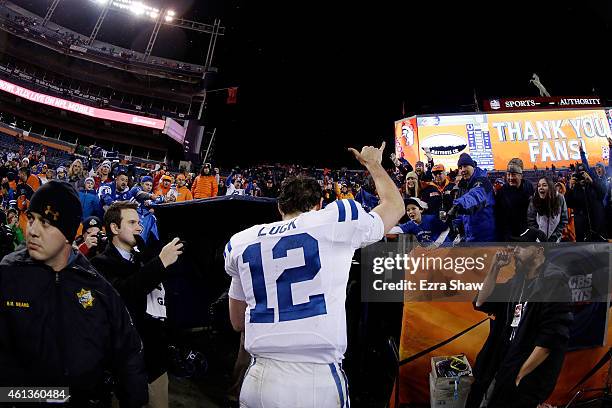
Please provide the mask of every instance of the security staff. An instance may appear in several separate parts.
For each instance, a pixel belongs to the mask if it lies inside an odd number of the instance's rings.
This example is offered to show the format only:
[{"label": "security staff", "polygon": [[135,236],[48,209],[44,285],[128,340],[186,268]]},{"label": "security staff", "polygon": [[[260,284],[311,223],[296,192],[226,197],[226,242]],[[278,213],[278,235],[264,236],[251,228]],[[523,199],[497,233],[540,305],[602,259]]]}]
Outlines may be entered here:
[{"label": "security staff", "polygon": [[40,187],[31,199],[28,215],[27,246],[5,257],[0,264],[0,368],[0,386],[39,387],[69,387],[71,396],[69,404],[74,407],[106,407],[110,400],[110,388],[115,384],[115,393],[122,407],[140,407],[148,402],[147,385],[141,340],[120,297],[111,286],[71,244],[76,234],[81,218],[81,206],[76,191],[69,183],[53,180]]}]

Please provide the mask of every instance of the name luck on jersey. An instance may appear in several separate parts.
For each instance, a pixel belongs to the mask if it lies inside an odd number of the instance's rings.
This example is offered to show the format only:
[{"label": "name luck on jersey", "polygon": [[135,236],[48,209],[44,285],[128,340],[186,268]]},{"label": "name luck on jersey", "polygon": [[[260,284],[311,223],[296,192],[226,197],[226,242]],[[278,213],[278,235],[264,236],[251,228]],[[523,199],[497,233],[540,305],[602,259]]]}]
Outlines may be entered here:
[{"label": "name luck on jersey", "polygon": [[234,235],[227,244],[224,252],[226,272],[232,277],[229,293],[230,298],[247,302],[245,317],[245,349],[252,355],[293,362],[332,363],[342,361],[346,347],[346,324],[345,309],[346,287],[351,263],[355,250],[380,240],[384,234],[384,226],[381,218],[374,212],[368,213],[354,200],[345,199],[336,201],[322,210],[304,213],[293,219],[267,224],[256,225]]}]

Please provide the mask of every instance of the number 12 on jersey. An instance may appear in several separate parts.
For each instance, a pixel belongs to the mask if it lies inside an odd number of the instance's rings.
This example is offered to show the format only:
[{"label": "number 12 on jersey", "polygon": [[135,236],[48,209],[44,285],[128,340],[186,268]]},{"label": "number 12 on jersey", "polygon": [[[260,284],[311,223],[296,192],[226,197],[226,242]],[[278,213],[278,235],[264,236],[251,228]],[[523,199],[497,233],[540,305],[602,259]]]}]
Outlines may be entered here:
[{"label": "number 12 on jersey", "polygon": [[[279,321],[287,321],[303,319],[327,313],[324,293],[311,295],[308,302],[294,305],[291,284],[314,279],[321,267],[318,244],[317,240],[307,233],[302,233],[281,238],[272,249],[272,259],[278,259],[286,257],[289,250],[302,248],[305,264],[302,266],[285,269],[276,280]],[[256,305],[250,311],[250,323],[274,323],[274,309],[268,307],[267,293],[262,260],[261,243],[256,243],[247,247],[242,255],[243,262],[249,266]]]}]

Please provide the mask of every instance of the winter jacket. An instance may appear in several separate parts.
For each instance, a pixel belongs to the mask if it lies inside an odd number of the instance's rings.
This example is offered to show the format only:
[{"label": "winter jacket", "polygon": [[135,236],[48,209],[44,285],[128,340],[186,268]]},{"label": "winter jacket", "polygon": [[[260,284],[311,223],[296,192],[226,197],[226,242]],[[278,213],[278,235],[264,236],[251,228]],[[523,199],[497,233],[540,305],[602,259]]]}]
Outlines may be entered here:
[{"label": "winter jacket", "polygon": [[178,193],[176,201],[178,202],[194,200],[191,191],[185,186],[181,186],[183,187],[178,187],[177,190]]},{"label": "winter jacket", "polygon": [[94,190],[83,190],[79,192],[79,198],[81,203],[83,215],[82,218],[82,221],[91,216],[96,216],[101,219],[103,218],[103,214],[97,192]]},{"label": "winter jacket", "polygon": [[194,199],[208,198],[212,197],[216,197],[218,193],[218,184],[215,176],[211,175],[206,176],[198,175],[195,179],[192,185],[191,192]]},{"label": "winter jacket", "polygon": [[476,167],[472,176],[463,186],[460,186],[459,197],[453,201],[453,205],[458,207],[458,221],[463,227],[466,242],[495,242],[495,232],[494,207],[495,201],[492,185],[486,175],[486,171],[478,167]]},{"label": "winter jacket", "polygon": [[438,216],[430,215],[422,215],[421,223],[419,224],[412,220],[392,228],[388,233],[402,233],[415,235],[418,242],[422,244],[441,243],[448,243],[452,242],[452,236],[447,225],[440,220]]},{"label": "winter jacket", "polygon": [[350,190],[351,189],[347,189],[347,193],[342,193],[340,185],[337,183],[335,183],[335,191],[336,197],[338,200],[347,199],[354,199],[354,197]]},{"label": "winter jacket", "polygon": [[[573,210],[570,208],[568,208],[567,211],[568,222],[562,232],[562,242],[576,242],[576,237],[574,219]],[[561,194],[565,197],[566,192],[566,188],[565,184],[561,182],[555,183],[555,187],[559,187]]]},{"label": "winter jacket", "polygon": [[147,307],[147,297],[168,275],[158,255],[149,252],[141,241],[138,246],[140,252],[133,252],[136,261],[130,262],[124,259],[114,245],[110,243],[102,254],[98,255],[91,260],[92,265],[108,280],[119,293],[124,300],[136,327],[142,338],[144,349],[144,357],[149,384],[167,371],[168,361],[167,351],[168,345],[165,322],[151,317],[146,313]]},{"label": "winter jacket", "polygon": [[568,222],[568,214],[567,207],[563,195],[557,194],[560,200],[558,212],[555,216],[551,216],[538,214],[533,202],[533,197],[531,201],[530,201],[527,213],[527,226],[530,228],[536,228],[546,233],[549,242],[560,242],[563,235],[563,231]]},{"label": "winter jacket", "polygon": [[[490,333],[477,357],[474,367],[475,382],[472,386],[466,407],[471,408],[479,407],[484,393],[495,378],[495,384],[488,407],[505,407],[518,395],[529,395],[540,403],[545,401],[553,391],[562,366],[570,334],[570,327],[573,320],[569,302],[571,298],[567,275],[553,264],[546,264],[535,279],[529,282],[516,275],[506,283],[497,284],[489,299],[498,301],[488,301],[475,309],[496,317],[490,321]],[[537,345],[550,350],[550,354],[537,368],[522,379],[518,387],[514,384],[519,370]],[[520,298],[524,311],[512,341],[510,339],[512,332],[511,325],[518,300]],[[514,302],[504,302],[499,300],[513,298]],[[559,299],[568,299],[560,303]],[[523,296],[518,295],[523,291]]]},{"label": "winter jacket", "polygon": [[602,202],[605,192],[603,184],[597,178],[593,178],[593,183],[582,185],[576,184],[573,189],[569,189],[565,195],[565,199],[568,207],[573,209],[574,220],[576,236],[576,241],[582,242],[586,239],[597,241],[601,240],[599,236],[606,236],[605,211]]},{"label": "winter jacket", "polygon": [[438,216],[440,211],[448,211],[452,206],[452,192],[455,184],[446,179],[443,185],[439,186],[433,182],[426,184],[420,193],[420,198],[428,204],[428,209],[423,213]]},{"label": "winter jacket", "polygon": [[49,267],[30,258],[25,248],[5,257],[0,264],[0,368],[0,386],[70,386],[71,407],[91,407],[89,400],[105,400],[108,396],[109,372],[115,380],[117,395],[123,407],[142,407],[148,400],[146,375],[143,359],[142,343],[122,300],[106,279],[102,277],[80,253],[74,252],[68,265],[61,271],[55,272]]},{"label": "winter jacket", "polygon": [[108,184],[104,184],[100,187],[98,191],[98,195],[102,208],[110,206],[113,202],[118,201],[128,201],[132,198],[131,191],[129,188],[121,192],[117,191],[116,183],[114,181]]},{"label": "winter jacket", "polygon": [[42,184],[41,180],[36,175],[32,174],[30,174],[26,182],[32,189],[35,192]]},{"label": "winter jacket", "polygon": [[523,180],[518,188],[505,183],[495,196],[495,223],[498,242],[509,242],[511,236],[520,236],[527,228],[527,212],[531,198],[534,194],[534,188],[531,182]]},{"label": "winter jacket", "polygon": [[369,212],[379,204],[379,200],[378,197],[368,192],[362,187],[358,192],[355,197],[355,201],[359,202],[366,211]]}]

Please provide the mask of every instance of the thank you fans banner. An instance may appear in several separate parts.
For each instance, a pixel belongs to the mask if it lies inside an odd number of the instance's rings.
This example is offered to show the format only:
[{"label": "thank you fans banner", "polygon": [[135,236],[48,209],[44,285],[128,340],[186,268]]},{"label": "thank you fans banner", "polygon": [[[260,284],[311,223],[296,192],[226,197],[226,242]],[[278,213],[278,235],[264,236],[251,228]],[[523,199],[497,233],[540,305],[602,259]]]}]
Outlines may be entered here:
[{"label": "thank you fans banner", "polygon": [[[553,165],[557,167],[565,167],[580,160],[580,145],[585,151],[591,164],[601,161],[607,162],[609,153],[607,138],[612,136],[606,111],[602,109],[491,113],[484,114],[419,116],[397,121],[395,127],[396,155],[403,157],[413,163],[413,158],[425,160],[425,147],[430,150],[436,163],[442,163],[448,168],[456,168],[460,153],[469,153],[479,166],[486,169],[504,169],[511,158],[517,157],[523,160],[526,170],[535,166],[542,168]],[[409,132],[405,131],[406,124],[417,124]]]}]

